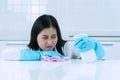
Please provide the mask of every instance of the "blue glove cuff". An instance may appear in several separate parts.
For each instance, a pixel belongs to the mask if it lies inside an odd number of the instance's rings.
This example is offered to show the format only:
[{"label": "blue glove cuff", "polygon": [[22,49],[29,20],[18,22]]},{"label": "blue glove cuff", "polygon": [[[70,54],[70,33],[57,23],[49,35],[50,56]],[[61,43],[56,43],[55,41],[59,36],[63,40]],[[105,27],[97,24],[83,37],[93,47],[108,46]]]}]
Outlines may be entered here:
[{"label": "blue glove cuff", "polygon": [[101,44],[97,41],[95,41],[95,48],[94,48],[97,59],[102,59],[105,55],[105,51]]},{"label": "blue glove cuff", "polygon": [[40,60],[41,59],[41,55],[39,51],[29,50],[21,50],[20,55],[20,60],[27,60],[25,61],[30,60]]}]

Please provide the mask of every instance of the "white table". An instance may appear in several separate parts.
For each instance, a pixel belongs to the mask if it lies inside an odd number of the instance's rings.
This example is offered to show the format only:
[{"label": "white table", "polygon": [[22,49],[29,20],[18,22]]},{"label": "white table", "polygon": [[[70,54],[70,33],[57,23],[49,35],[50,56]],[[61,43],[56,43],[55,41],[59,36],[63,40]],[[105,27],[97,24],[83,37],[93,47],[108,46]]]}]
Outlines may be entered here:
[{"label": "white table", "polygon": [[68,61],[62,62],[53,62],[35,61],[6,61],[0,60],[0,80],[120,80],[120,60],[110,60],[98,61],[90,63],[87,64],[82,62],[81,60],[77,59],[73,59]]}]

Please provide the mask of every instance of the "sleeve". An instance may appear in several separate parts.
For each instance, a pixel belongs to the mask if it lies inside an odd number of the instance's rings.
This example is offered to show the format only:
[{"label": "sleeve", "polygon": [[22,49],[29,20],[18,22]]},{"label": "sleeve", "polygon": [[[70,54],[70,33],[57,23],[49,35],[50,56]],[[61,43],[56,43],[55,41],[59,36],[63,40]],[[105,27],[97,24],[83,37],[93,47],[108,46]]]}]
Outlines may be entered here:
[{"label": "sleeve", "polygon": [[15,48],[8,48],[4,49],[1,53],[1,59],[6,60],[20,60],[20,53],[21,49]]},{"label": "sleeve", "polygon": [[81,58],[80,53],[80,51],[76,48],[73,46],[74,42],[75,41],[70,41],[66,42],[66,43],[63,48],[64,55],[70,58],[75,59],[80,59]]}]

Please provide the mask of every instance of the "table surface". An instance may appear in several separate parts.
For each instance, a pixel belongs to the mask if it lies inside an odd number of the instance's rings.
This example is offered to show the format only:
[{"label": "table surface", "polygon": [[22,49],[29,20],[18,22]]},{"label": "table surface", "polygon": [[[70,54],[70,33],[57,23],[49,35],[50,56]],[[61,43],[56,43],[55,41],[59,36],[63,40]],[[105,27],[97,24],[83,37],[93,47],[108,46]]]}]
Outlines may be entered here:
[{"label": "table surface", "polygon": [[104,60],[98,61],[87,63],[83,63],[81,60],[77,59],[73,59],[63,62],[54,62],[36,61],[6,61],[0,60],[0,80],[120,80],[120,60]]}]

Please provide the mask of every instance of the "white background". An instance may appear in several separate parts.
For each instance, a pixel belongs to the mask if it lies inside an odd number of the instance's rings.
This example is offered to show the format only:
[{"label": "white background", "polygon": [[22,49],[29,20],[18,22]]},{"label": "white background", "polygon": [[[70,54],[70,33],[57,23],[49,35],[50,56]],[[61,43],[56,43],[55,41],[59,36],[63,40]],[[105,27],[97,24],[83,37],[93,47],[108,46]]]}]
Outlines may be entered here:
[{"label": "white background", "polygon": [[[37,17],[42,14],[46,13],[51,14],[57,18],[59,24],[64,38],[66,38],[66,36],[69,36],[80,33],[86,33],[90,35],[91,36],[120,36],[120,1],[118,0],[1,0],[0,3],[0,40],[29,40],[31,27],[32,27],[32,24]],[[36,12],[37,10],[37,8],[36,7],[39,7],[41,12],[35,13],[29,12],[32,5],[30,4],[36,5],[38,6],[32,8],[34,8]],[[19,5],[17,7],[13,8],[8,7],[10,3],[10,1],[14,1],[15,5]],[[41,8],[41,4],[39,4],[36,2],[42,3],[39,1],[41,1],[43,2],[42,7],[44,8]],[[35,14],[35,15],[32,19],[30,15],[32,15]],[[32,4],[34,3],[30,1],[33,1],[37,3]],[[23,5],[19,6],[21,2],[22,4]]]},{"label": "white background", "polygon": [[63,30],[64,33],[74,34],[79,33],[87,33],[91,36],[119,36],[120,34],[120,2],[119,0],[59,0],[61,1],[55,0],[50,0],[50,2],[48,4],[48,11],[56,16],[57,16],[58,19],[62,30]]}]

